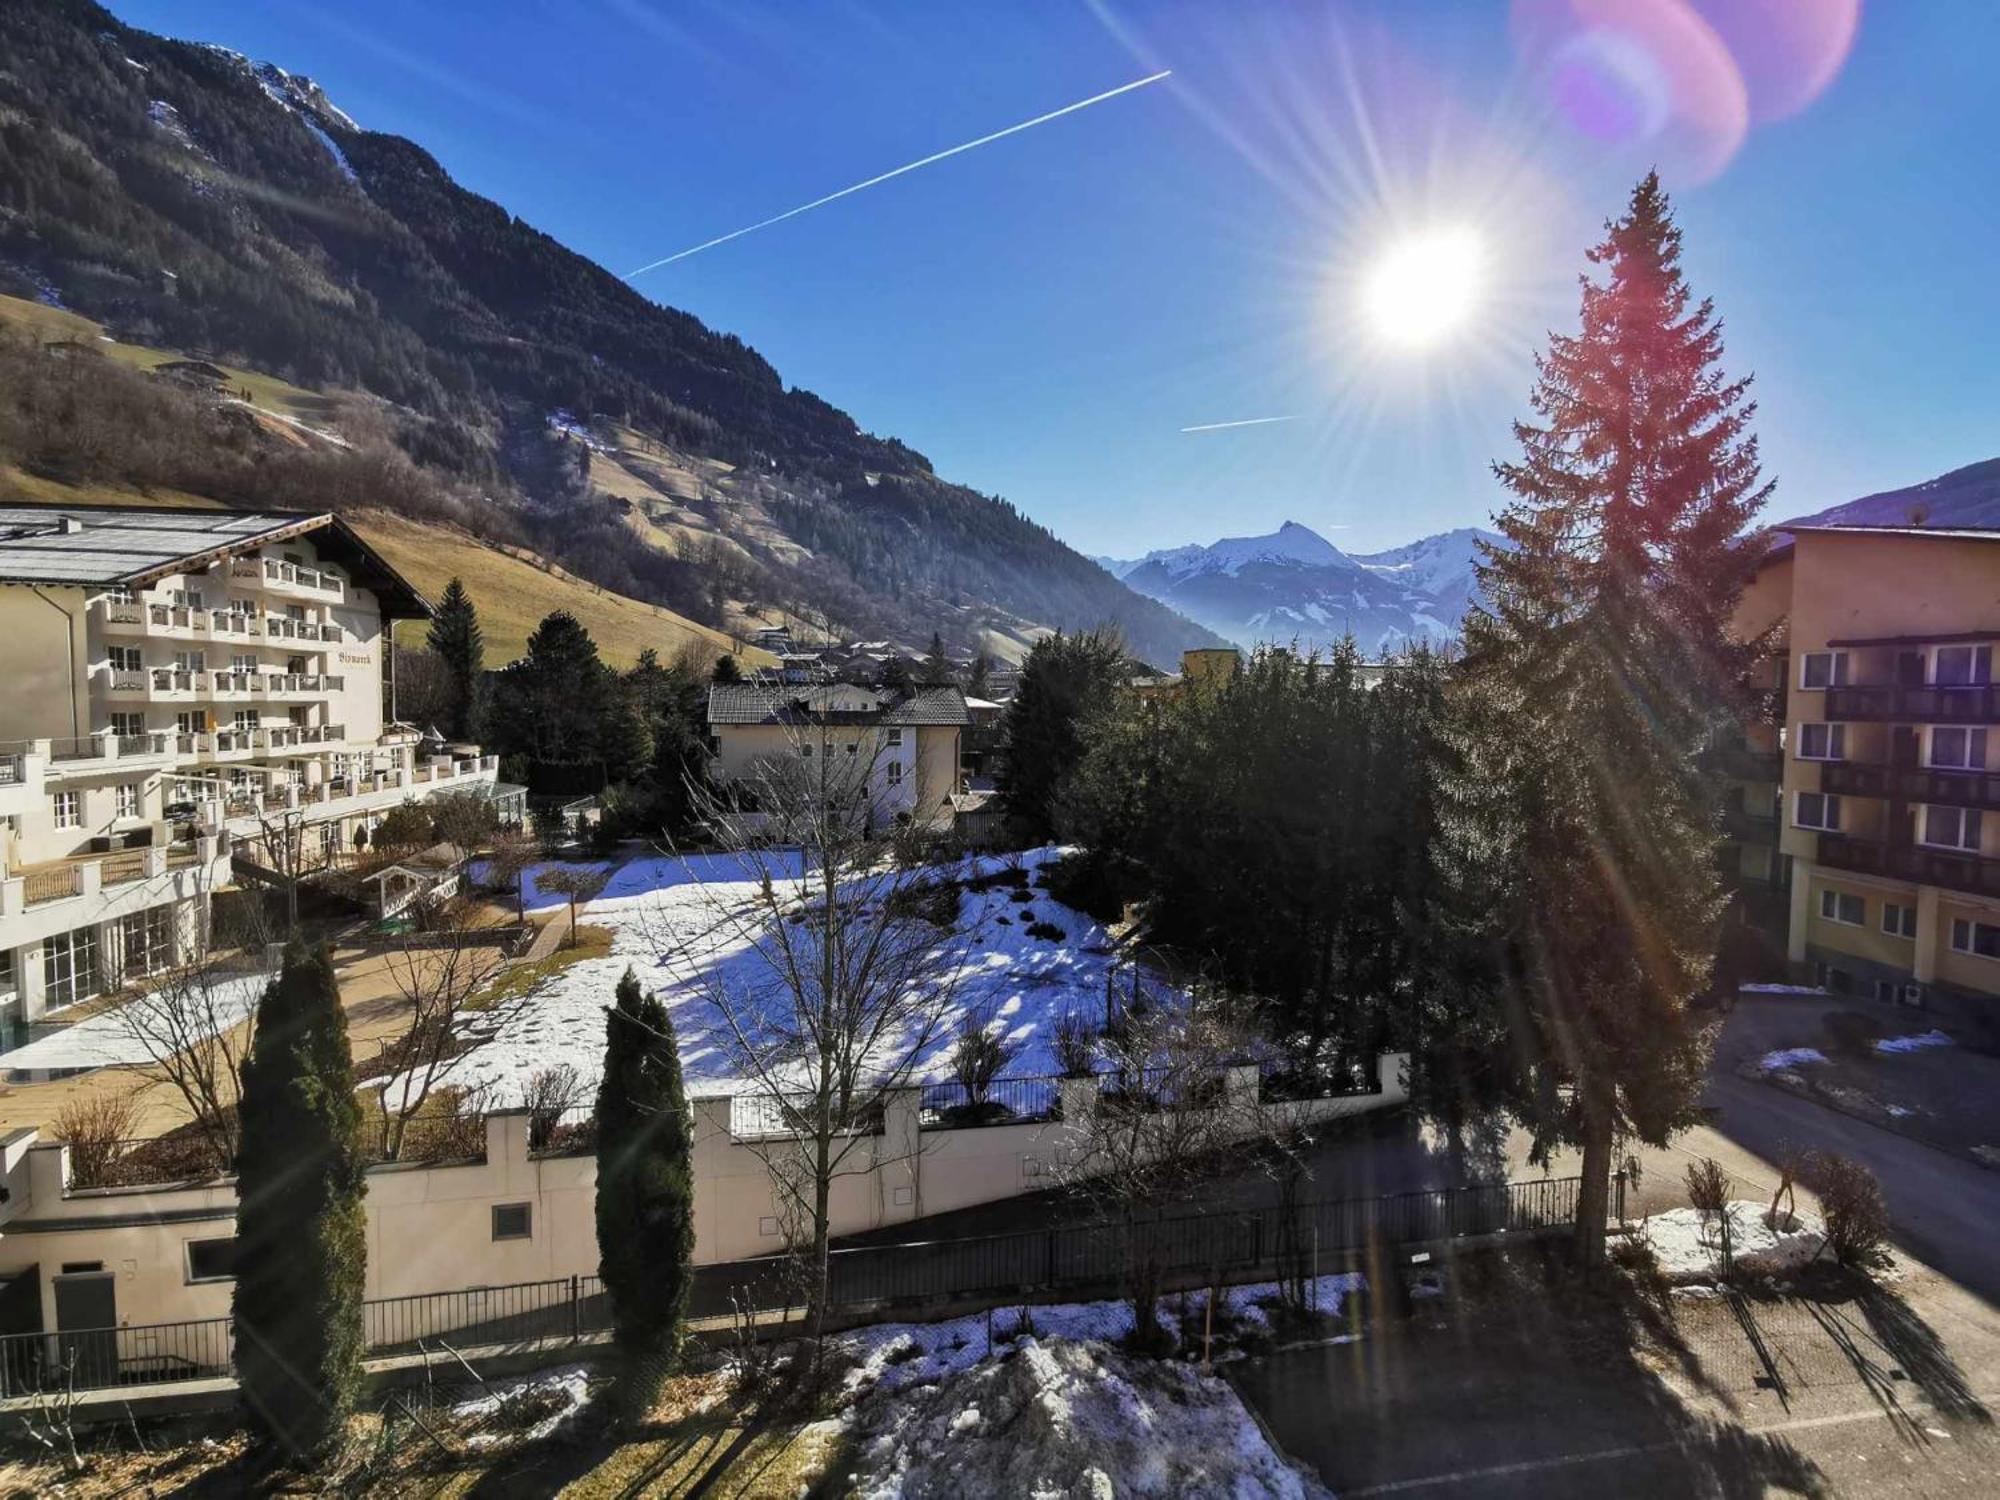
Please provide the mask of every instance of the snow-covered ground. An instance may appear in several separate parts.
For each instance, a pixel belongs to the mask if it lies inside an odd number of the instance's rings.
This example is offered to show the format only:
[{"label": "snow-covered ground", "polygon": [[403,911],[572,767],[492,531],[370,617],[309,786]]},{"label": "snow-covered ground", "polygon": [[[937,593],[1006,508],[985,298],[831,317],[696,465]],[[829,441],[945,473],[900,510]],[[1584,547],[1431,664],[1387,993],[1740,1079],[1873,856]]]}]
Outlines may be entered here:
[{"label": "snow-covered ground", "polygon": [[[1825,1239],[1820,1221],[1804,1213],[1794,1217],[1791,1228],[1775,1228],[1766,1222],[1767,1204],[1738,1199],[1727,1206],[1732,1264],[1736,1271],[1753,1274],[1778,1274],[1802,1266],[1818,1254]],[[1719,1224],[1707,1223],[1698,1209],[1686,1206],[1647,1217],[1638,1228],[1641,1239],[1650,1244],[1661,1272],[1671,1281],[1710,1281],[1722,1275]]]},{"label": "snow-covered ground", "polygon": [[[615,869],[603,893],[584,908],[583,920],[613,931],[610,955],[571,964],[519,999],[470,1019],[478,1044],[451,1072],[454,1086],[481,1089],[494,1107],[519,1104],[526,1081],[539,1070],[568,1064],[592,1086],[600,1075],[605,1032],[601,1014],[628,965],[665,1003],[678,1035],[689,1092],[698,1096],[731,1093],[741,1082],[711,997],[719,984],[738,996],[769,992],[775,979],[766,955],[719,916],[720,903],[744,908],[760,892],[755,868],[740,855],[636,858]],[[946,1076],[956,1018],[967,1012],[990,1018],[1016,1052],[1004,1071],[1009,1076],[1044,1076],[1059,1071],[1050,1046],[1056,1019],[1072,1009],[1100,1015],[1115,952],[1103,927],[1031,885],[1029,902],[1016,902],[1007,886],[962,893],[956,935],[939,934],[959,968],[947,1025],[919,1059],[923,1077]],[[567,898],[540,887],[541,865],[528,876],[527,902],[535,911],[559,907]],[[991,874],[1006,862],[990,856],[956,868],[956,873]],[[1020,857],[1031,876],[1059,852],[1042,848]],[[799,869],[795,855],[776,871],[781,900]],[[1040,920],[1063,930],[1061,940],[1029,936],[1027,927]]]},{"label": "snow-covered ground", "polygon": [[[0,1055],[0,1070],[59,1070],[148,1064],[154,1057],[141,1040],[143,1033],[172,1034],[180,1028],[147,1027],[143,1021],[148,1009],[168,1004],[165,991],[153,991],[120,1007],[97,1013],[67,1028]],[[187,1038],[191,1042],[233,1027],[251,1015],[269,979],[261,973],[219,976],[199,1012],[212,1023],[199,1028],[204,1036]]]},{"label": "snow-covered ground", "polygon": [[[1133,1358],[1109,1346],[1132,1329],[1131,1307],[1120,1301],[1027,1308],[995,1312],[990,1345],[985,1315],[932,1324],[880,1325],[839,1336],[837,1343],[857,1364],[847,1377],[860,1454],[851,1492],[875,1500],[965,1495],[1320,1497],[1328,1491],[1279,1457],[1228,1385],[1183,1363]],[[1267,1284],[1226,1290],[1227,1322],[1266,1327],[1263,1306],[1277,1291]],[[1351,1273],[1320,1278],[1311,1289],[1314,1304],[1331,1315],[1364,1278]],[[1161,1304],[1162,1322],[1174,1330],[1179,1303],[1171,1297]],[[1201,1327],[1200,1297],[1189,1307],[1192,1327]]]},{"label": "snow-covered ground", "polygon": [[1908,1053],[1935,1048],[1951,1047],[1956,1044],[1949,1035],[1935,1029],[1925,1033],[1880,1039],[1873,1044],[1876,1052],[1886,1054]]}]

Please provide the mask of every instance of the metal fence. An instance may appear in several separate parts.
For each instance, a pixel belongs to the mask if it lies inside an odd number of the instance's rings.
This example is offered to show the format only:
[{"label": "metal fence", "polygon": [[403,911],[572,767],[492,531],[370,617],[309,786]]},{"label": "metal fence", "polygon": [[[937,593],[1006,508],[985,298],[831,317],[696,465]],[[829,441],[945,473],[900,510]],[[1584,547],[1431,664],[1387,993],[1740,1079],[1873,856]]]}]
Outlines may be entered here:
[{"label": "metal fence", "polygon": [[[1134,1260],[1148,1259],[1168,1278],[1196,1275],[1235,1284],[1276,1276],[1289,1255],[1331,1268],[1362,1252],[1504,1232],[1519,1234],[1573,1224],[1582,1179],[1570,1177],[1308,1203],[1290,1220],[1275,1206],[1161,1218],[1134,1225],[1090,1221],[1003,1234],[838,1249],[830,1258],[830,1309],[839,1312],[999,1297],[1044,1298],[1053,1293],[1112,1293]],[[453,1347],[574,1341],[612,1328],[610,1300],[596,1275],[373,1300],[363,1305],[365,1347],[379,1357],[450,1343]],[[17,1396],[69,1382],[79,1390],[229,1376],[232,1320],[219,1318],[157,1325],[0,1336],[0,1396]],[[688,1313],[699,1319],[738,1311],[776,1312],[801,1305],[795,1262],[784,1255],[696,1266]]]}]

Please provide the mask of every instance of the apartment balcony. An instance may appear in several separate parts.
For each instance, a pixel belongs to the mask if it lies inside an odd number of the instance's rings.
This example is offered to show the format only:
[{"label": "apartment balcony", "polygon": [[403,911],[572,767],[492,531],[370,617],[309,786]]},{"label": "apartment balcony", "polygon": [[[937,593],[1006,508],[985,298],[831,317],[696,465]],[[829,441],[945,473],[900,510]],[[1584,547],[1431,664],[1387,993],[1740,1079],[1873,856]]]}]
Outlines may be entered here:
[{"label": "apartment balcony", "polygon": [[224,873],[217,865],[227,857],[222,841],[212,836],[185,842],[86,855],[26,867],[0,876],[0,918],[6,919],[10,944],[30,943],[87,923],[112,921],[128,914],[211,891]]},{"label": "apartment balcony", "polygon": [[1893,794],[1911,803],[1951,805],[1986,810],[2000,810],[2000,772],[1958,770],[1899,766],[1892,773]]},{"label": "apartment balcony", "polygon": [[1890,795],[1891,769],[1883,765],[1844,761],[1814,762],[1820,766],[1820,787],[1823,792],[1845,796],[1886,797]]},{"label": "apartment balcony", "polygon": [[[1783,757],[1778,751],[1759,751],[1738,739],[1710,746],[1700,757],[1704,766],[1721,775],[1746,782],[1775,784],[1782,780]],[[963,747],[968,750],[975,748],[968,733]]]},{"label": "apartment balcony", "polygon": [[1725,804],[1723,814],[1724,832],[1739,843],[1775,847],[1780,829],[1776,813],[1756,813],[1744,806],[1739,799],[1732,798]]},{"label": "apartment balcony", "polygon": [[238,583],[253,582],[272,592],[300,595],[320,600],[340,600],[345,598],[345,582],[337,576],[300,565],[269,559],[237,559],[230,564],[230,578]]},{"label": "apartment balcony", "polygon": [[1828,868],[1876,876],[1984,896],[2000,897],[2000,859],[1912,844],[1890,844],[1843,835],[1823,833],[1818,836],[1818,863]]},{"label": "apartment balcony", "polygon": [[272,615],[263,618],[264,634],[268,639],[326,643],[339,643],[345,639],[344,629],[336,624],[294,620],[286,616]]},{"label": "apartment balcony", "polygon": [[[98,734],[89,736],[15,743],[6,759],[16,761],[14,775],[23,781],[28,777],[27,755],[41,758],[43,779],[53,780],[111,774],[130,769],[154,769],[170,760],[175,752],[175,737],[170,733],[161,731],[129,735]],[[0,773],[0,784],[6,784],[6,776]]]},{"label": "apartment balcony", "polygon": [[257,748],[270,753],[305,752],[317,752],[328,745],[344,743],[345,727],[339,725],[317,726],[284,725],[256,731]]},{"label": "apartment balcony", "polygon": [[1989,685],[1947,686],[1913,685],[1866,685],[1826,688],[1823,717],[1832,722],[1880,722],[1926,724],[2000,724],[2000,687]]},{"label": "apartment balcony", "polygon": [[253,674],[252,693],[261,693],[266,699],[313,699],[344,690],[345,676],[310,673],[271,674]]}]

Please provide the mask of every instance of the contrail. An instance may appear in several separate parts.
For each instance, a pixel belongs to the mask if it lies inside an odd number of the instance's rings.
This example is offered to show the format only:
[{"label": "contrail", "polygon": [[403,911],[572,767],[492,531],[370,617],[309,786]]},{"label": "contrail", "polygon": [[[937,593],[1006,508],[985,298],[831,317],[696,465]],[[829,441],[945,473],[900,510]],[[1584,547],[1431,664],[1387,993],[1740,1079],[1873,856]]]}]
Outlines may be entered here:
[{"label": "contrail", "polygon": [[940,161],[1087,108],[1170,77],[1172,70],[1163,70],[1149,76],[916,160],[776,215],[639,267],[624,277],[628,280],[800,215],[844,197]]},{"label": "contrail", "polygon": [[1299,419],[1299,414],[1285,415],[1191,425],[1179,430],[1183,433],[1191,433],[1239,428],[1287,422]]}]

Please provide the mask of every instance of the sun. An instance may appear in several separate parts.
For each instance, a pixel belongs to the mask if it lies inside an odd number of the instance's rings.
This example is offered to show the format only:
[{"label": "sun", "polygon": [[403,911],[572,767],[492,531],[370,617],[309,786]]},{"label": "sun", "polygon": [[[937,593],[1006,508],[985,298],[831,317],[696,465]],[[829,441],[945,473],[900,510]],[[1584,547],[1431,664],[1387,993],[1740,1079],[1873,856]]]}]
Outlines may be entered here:
[{"label": "sun", "polygon": [[1446,228],[1413,235],[1392,245],[1373,266],[1363,285],[1363,306],[1368,323],[1382,341],[1409,349],[1425,349],[1439,344],[1469,322],[1479,306],[1482,291],[1483,253],[1478,237],[1466,229]]}]

